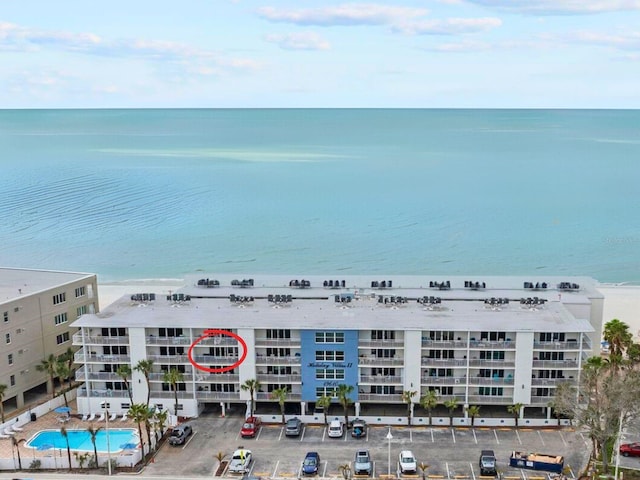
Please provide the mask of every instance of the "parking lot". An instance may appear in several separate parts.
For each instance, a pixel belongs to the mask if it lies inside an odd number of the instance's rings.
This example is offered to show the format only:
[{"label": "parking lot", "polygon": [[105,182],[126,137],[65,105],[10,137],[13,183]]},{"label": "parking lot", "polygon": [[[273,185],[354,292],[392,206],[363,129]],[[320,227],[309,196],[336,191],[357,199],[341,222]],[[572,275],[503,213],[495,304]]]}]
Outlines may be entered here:
[{"label": "parking lot", "polygon": [[[317,451],[321,458],[319,477],[342,477],[341,466],[351,465],[357,448],[370,450],[373,463],[373,477],[422,478],[422,470],[410,475],[401,475],[398,470],[398,455],[401,450],[412,450],[418,462],[426,464],[425,477],[436,479],[480,479],[478,460],[481,449],[494,449],[498,462],[498,469],[506,479],[535,480],[546,479],[546,472],[509,468],[509,457],[512,451],[519,451],[563,455],[571,477],[576,476],[586,463],[590,447],[589,439],[573,429],[490,428],[406,427],[369,426],[367,438],[353,439],[348,432],[342,438],[329,438],[323,425],[304,425],[299,437],[287,437],[281,424],[263,424],[255,439],[242,439],[239,434],[243,419],[239,417],[201,417],[192,421],[194,433],[184,446],[175,447],[165,444],[145,471],[146,475],[169,475],[212,476],[217,466],[216,454],[221,451],[229,458],[235,449],[241,446],[252,451],[253,458],[250,468],[251,476],[277,478],[301,477],[301,463],[307,451]],[[390,431],[392,439],[386,438]]]}]

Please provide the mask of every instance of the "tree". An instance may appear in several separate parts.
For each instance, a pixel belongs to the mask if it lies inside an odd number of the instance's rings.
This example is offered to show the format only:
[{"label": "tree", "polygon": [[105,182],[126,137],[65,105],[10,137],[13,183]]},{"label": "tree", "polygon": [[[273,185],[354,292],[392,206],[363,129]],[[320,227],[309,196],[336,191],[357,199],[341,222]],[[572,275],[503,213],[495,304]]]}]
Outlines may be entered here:
[{"label": "tree", "polygon": [[174,414],[178,417],[178,408],[179,404],[178,399],[178,383],[184,382],[184,377],[183,373],[176,368],[172,368],[163,374],[163,382],[169,384],[171,388],[174,393],[174,399],[175,401],[174,406]]},{"label": "tree", "polygon": [[444,406],[448,409],[449,413],[450,425],[453,425],[453,416],[454,412],[458,405],[458,402],[456,398],[452,398],[443,402]]},{"label": "tree", "polygon": [[274,389],[271,393],[271,398],[277,400],[279,404],[282,418],[282,423],[285,424],[285,404],[288,393],[289,393],[288,388],[284,387],[277,388],[279,389]]},{"label": "tree", "polygon": [[249,391],[250,397],[250,413],[252,417],[255,412],[255,392],[260,389],[261,383],[256,379],[247,379],[241,386],[242,391]]},{"label": "tree", "polygon": [[[138,426],[139,437],[141,444],[142,453],[143,459],[145,455],[144,450],[144,446],[142,432],[142,423],[144,423],[148,411],[148,407],[144,404],[140,403],[132,404],[127,412],[127,416],[133,420]],[[149,453],[151,447],[149,444]]]},{"label": "tree", "polygon": [[433,390],[429,390],[427,393],[420,398],[420,406],[427,411],[429,419],[429,425],[433,424],[432,423],[432,410],[438,405],[439,401],[437,392]]},{"label": "tree", "polygon": [[127,364],[121,364],[116,371],[116,373],[122,380],[127,390],[130,401],[130,405],[134,403],[133,400],[132,390],[130,385],[130,381],[132,373],[131,367]]},{"label": "tree", "polygon": [[0,384],[0,409],[1,423],[5,423],[5,417],[4,406],[3,402],[6,391],[9,387],[5,384]]},{"label": "tree", "polygon": [[69,470],[72,470],[71,451],[68,437],[68,433],[65,427],[63,425],[60,429],[61,436],[62,435],[65,439],[69,465]]},{"label": "tree", "polygon": [[12,449],[16,448],[15,449],[17,453],[18,463],[19,470],[22,470],[21,458],[19,446],[19,445],[27,440],[23,439],[16,439],[15,436],[11,436],[12,448]]},{"label": "tree", "polygon": [[632,335],[629,331],[629,326],[625,323],[617,319],[613,319],[604,324],[603,337],[609,344],[609,350],[611,355],[622,357],[624,352],[632,343]]},{"label": "tree", "polygon": [[345,426],[347,429],[349,424],[348,419],[348,412],[349,406],[353,403],[349,396],[353,391],[354,389],[353,385],[339,384],[336,390],[336,395],[341,405],[343,406],[345,422]]},{"label": "tree", "polygon": [[316,406],[322,408],[324,417],[324,422],[325,426],[328,422],[327,421],[327,411],[330,407],[332,401],[332,397],[327,395],[318,398],[316,402]]},{"label": "tree", "polygon": [[134,366],[134,370],[138,371],[138,372],[142,373],[145,379],[147,388],[147,394],[146,405],[148,409],[150,400],[150,394],[151,390],[150,385],[150,374],[152,371],[153,364],[153,360],[141,360]]},{"label": "tree", "polygon": [[475,417],[479,415],[480,407],[481,406],[473,405],[466,407],[467,413],[471,418],[471,426],[473,427],[474,425]]},{"label": "tree", "polygon": [[223,467],[223,463],[225,460],[227,456],[227,454],[221,451],[220,451],[214,456],[218,461],[218,465],[216,473],[216,475],[221,475],[222,473]]},{"label": "tree", "polygon": [[90,436],[94,451],[94,466],[97,468],[99,464],[98,462],[98,458],[96,442],[98,432],[100,431],[102,427],[101,426],[95,427],[93,425],[89,425],[86,429]]},{"label": "tree", "polygon": [[345,464],[339,465],[338,469],[341,473],[343,477],[344,480],[348,480],[351,476],[351,467],[349,463]]},{"label": "tree", "polygon": [[36,365],[36,370],[40,372],[45,372],[48,374],[51,385],[52,391],[52,399],[56,397],[55,384],[56,373],[55,368],[57,360],[53,354],[49,354],[48,357],[40,361],[40,364]]},{"label": "tree", "polygon": [[[61,380],[61,382],[63,378],[69,379],[70,375],[70,370],[66,361],[58,359],[56,362],[54,367],[55,373]],[[66,408],[69,407],[66,391],[63,387],[62,392]],[[69,389],[70,387],[70,380],[69,382]]]},{"label": "tree", "polygon": [[516,429],[519,425],[519,420],[520,414],[524,405],[525,404],[520,403],[516,403],[507,407],[507,411],[514,417]]},{"label": "tree", "polygon": [[66,363],[69,373],[67,377],[65,377],[68,383],[69,390],[72,386],[72,380],[74,372],[73,367],[74,362],[75,364],[75,351],[69,346],[66,351],[58,357],[58,361]]},{"label": "tree", "polygon": [[160,431],[160,438],[164,437],[163,436],[168,416],[168,411],[164,410],[160,411],[156,410],[154,413],[154,418],[156,421],[156,431]]},{"label": "tree", "polygon": [[426,471],[429,467],[429,465],[423,462],[418,463],[418,467],[420,470],[422,474],[422,479],[425,480],[426,478]]},{"label": "tree", "polygon": [[402,395],[403,403],[404,401],[407,405],[407,413],[408,425],[411,425],[412,403],[412,400],[414,396],[416,396],[418,392],[416,391],[412,391],[406,390],[408,391],[403,391]]}]

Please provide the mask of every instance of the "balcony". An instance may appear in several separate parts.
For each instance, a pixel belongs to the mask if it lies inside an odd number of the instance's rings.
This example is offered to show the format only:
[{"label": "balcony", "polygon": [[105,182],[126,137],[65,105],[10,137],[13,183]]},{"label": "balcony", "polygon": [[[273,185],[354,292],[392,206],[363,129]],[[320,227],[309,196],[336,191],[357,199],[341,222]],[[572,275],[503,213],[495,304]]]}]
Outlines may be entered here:
[{"label": "balcony", "polygon": [[[277,401],[273,399],[270,392],[256,392],[255,397],[256,401]],[[301,392],[288,392],[286,397],[286,401],[297,401],[301,400]]]},{"label": "balcony", "polygon": [[550,402],[554,400],[555,396],[532,396],[531,399],[531,405],[548,406]]},{"label": "balcony", "polygon": [[86,398],[90,397],[97,398],[95,397],[120,398],[129,398],[127,391],[119,390],[98,389],[94,389],[88,390],[84,387],[82,387],[77,390],[77,396],[81,398]]},{"label": "balcony", "polygon": [[86,373],[82,368],[75,372],[75,380],[79,382],[90,381],[118,381],[123,382],[122,377],[115,373],[111,372],[90,372]]},{"label": "balcony", "polygon": [[79,345],[77,346],[88,345],[129,345],[129,336],[113,336],[91,335],[85,334],[83,337],[82,332],[78,332],[73,335],[73,345]]},{"label": "balcony", "polygon": [[533,360],[532,364],[533,368],[547,368],[558,369],[569,368],[573,369],[578,368],[578,363],[574,360]]},{"label": "balcony", "polygon": [[301,360],[300,356],[283,356],[285,357],[277,356],[267,356],[260,354],[256,354],[256,365],[260,366],[269,365],[301,365]]},{"label": "balcony", "polygon": [[301,383],[301,375],[297,374],[282,374],[284,375],[276,374],[266,374],[258,372],[257,379],[262,382],[285,383]]},{"label": "balcony", "polygon": [[513,377],[510,374],[506,377],[472,377],[468,380],[470,385],[503,386],[512,386],[514,383]]},{"label": "balcony", "polygon": [[375,340],[359,340],[358,348],[404,348],[404,341],[396,339],[390,340],[380,339],[382,340]]},{"label": "balcony", "polygon": [[496,340],[498,341],[483,340],[477,341],[472,339],[469,343],[471,349],[498,349],[502,350],[509,349],[515,349],[515,342],[510,339],[505,340]]},{"label": "balcony", "polygon": [[473,359],[469,361],[469,365],[473,367],[501,368],[514,368],[515,364],[514,360],[488,359]]},{"label": "balcony", "polygon": [[391,403],[403,403],[402,394],[382,394],[362,393],[358,393],[358,401],[372,402]]},{"label": "balcony", "polygon": [[199,383],[201,382],[204,383],[234,383],[239,382],[239,375],[231,373],[218,373],[214,374],[212,373],[198,372],[195,376],[195,381]]},{"label": "balcony", "polygon": [[401,376],[395,376],[373,375],[361,375],[360,377],[359,384],[368,384],[368,383],[377,385],[380,384],[402,384],[403,380]]},{"label": "balcony", "polygon": [[486,404],[497,405],[513,405],[513,396],[500,396],[478,395],[469,395],[468,401],[470,405],[471,404],[488,405]]},{"label": "balcony", "polygon": [[255,343],[256,347],[300,347],[300,338],[281,339],[277,339],[261,337],[255,339]]},{"label": "balcony", "polygon": [[92,363],[129,363],[131,358],[127,355],[99,354],[93,351],[89,352],[85,356],[85,352],[84,348],[79,350],[75,353],[74,358],[74,362],[79,364]]},{"label": "balcony", "polygon": [[422,385],[466,385],[466,377],[456,377],[434,376],[424,376],[422,379]]},{"label": "balcony", "polygon": [[534,341],[534,350],[543,350],[547,351],[549,350],[554,351],[563,350],[561,351],[570,350],[579,350],[580,347],[578,342],[575,340],[570,340],[566,341],[552,341],[546,342]]},{"label": "balcony", "polygon": [[467,359],[460,359],[452,358],[446,359],[440,358],[422,357],[422,366],[440,367],[451,366],[467,366]]},{"label": "balcony", "polygon": [[385,357],[365,356],[361,356],[358,360],[359,365],[369,365],[392,366],[400,366],[404,365],[404,358]]},{"label": "balcony", "polygon": [[156,363],[167,364],[186,364],[190,363],[187,354],[181,355],[147,355],[147,359],[152,361]]},{"label": "balcony", "polygon": [[572,376],[567,378],[532,378],[530,383],[534,386],[556,386],[562,383],[568,383],[574,385],[576,382]]},{"label": "balcony", "polygon": [[[165,373],[153,373],[153,372],[149,374],[149,380],[152,381],[158,381],[163,382],[164,377]],[[193,381],[193,375],[185,373],[182,374],[183,378],[183,379],[180,383]]]},{"label": "balcony", "polygon": [[146,337],[146,343],[149,345],[180,345],[184,346],[191,345],[191,341],[189,337],[179,336],[167,337],[150,335]]},{"label": "balcony", "polygon": [[240,401],[240,392],[212,392],[202,390],[204,391],[197,391],[195,396],[197,400],[204,401]]},{"label": "balcony", "polygon": [[454,340],[434,340],[427,338],[422,338],[422,348],[426,347],[436,349],[441,349],[460,348],[467,349],[467,342],[460,340],[452,341]]}]

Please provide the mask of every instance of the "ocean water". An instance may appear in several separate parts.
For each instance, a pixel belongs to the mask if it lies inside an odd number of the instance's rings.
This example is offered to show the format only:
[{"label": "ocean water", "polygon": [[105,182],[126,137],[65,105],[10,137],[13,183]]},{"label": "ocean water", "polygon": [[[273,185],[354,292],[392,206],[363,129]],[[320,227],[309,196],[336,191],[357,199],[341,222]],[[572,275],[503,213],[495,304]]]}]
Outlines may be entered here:
[{"label": "ocean water", "polygon": [[320,274],[345,273],[500,275],[589,275],[603,282],[640,283],[640,111],[574,110],[446,110],[324,109],[184,110],[0,110],[0,265],[95,272],[101,281],[156,278],[179,278],[195,272]]}]

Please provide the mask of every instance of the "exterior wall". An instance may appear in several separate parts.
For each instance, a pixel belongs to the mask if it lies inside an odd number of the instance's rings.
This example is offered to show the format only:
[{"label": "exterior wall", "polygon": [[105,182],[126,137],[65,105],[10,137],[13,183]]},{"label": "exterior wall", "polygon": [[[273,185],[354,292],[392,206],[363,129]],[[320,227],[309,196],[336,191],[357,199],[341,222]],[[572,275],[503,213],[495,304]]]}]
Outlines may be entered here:
[{"label": "exterior wall", "polygon": [[416,396],[412,398],[413,403],[418,403],[420,398],[421,372],[421,365],[422,331],[406,331],[404,338],[404,374],[403,391],[417,391]]},{"label": "exterior wall", "polygon": [[516,348],[515,365],[514,386],[513,403],[521,403],[528,406],[531,402],[531,367],[533,359],[533,346],[534,334],[529,332],[518,332],[516,339]]}]

